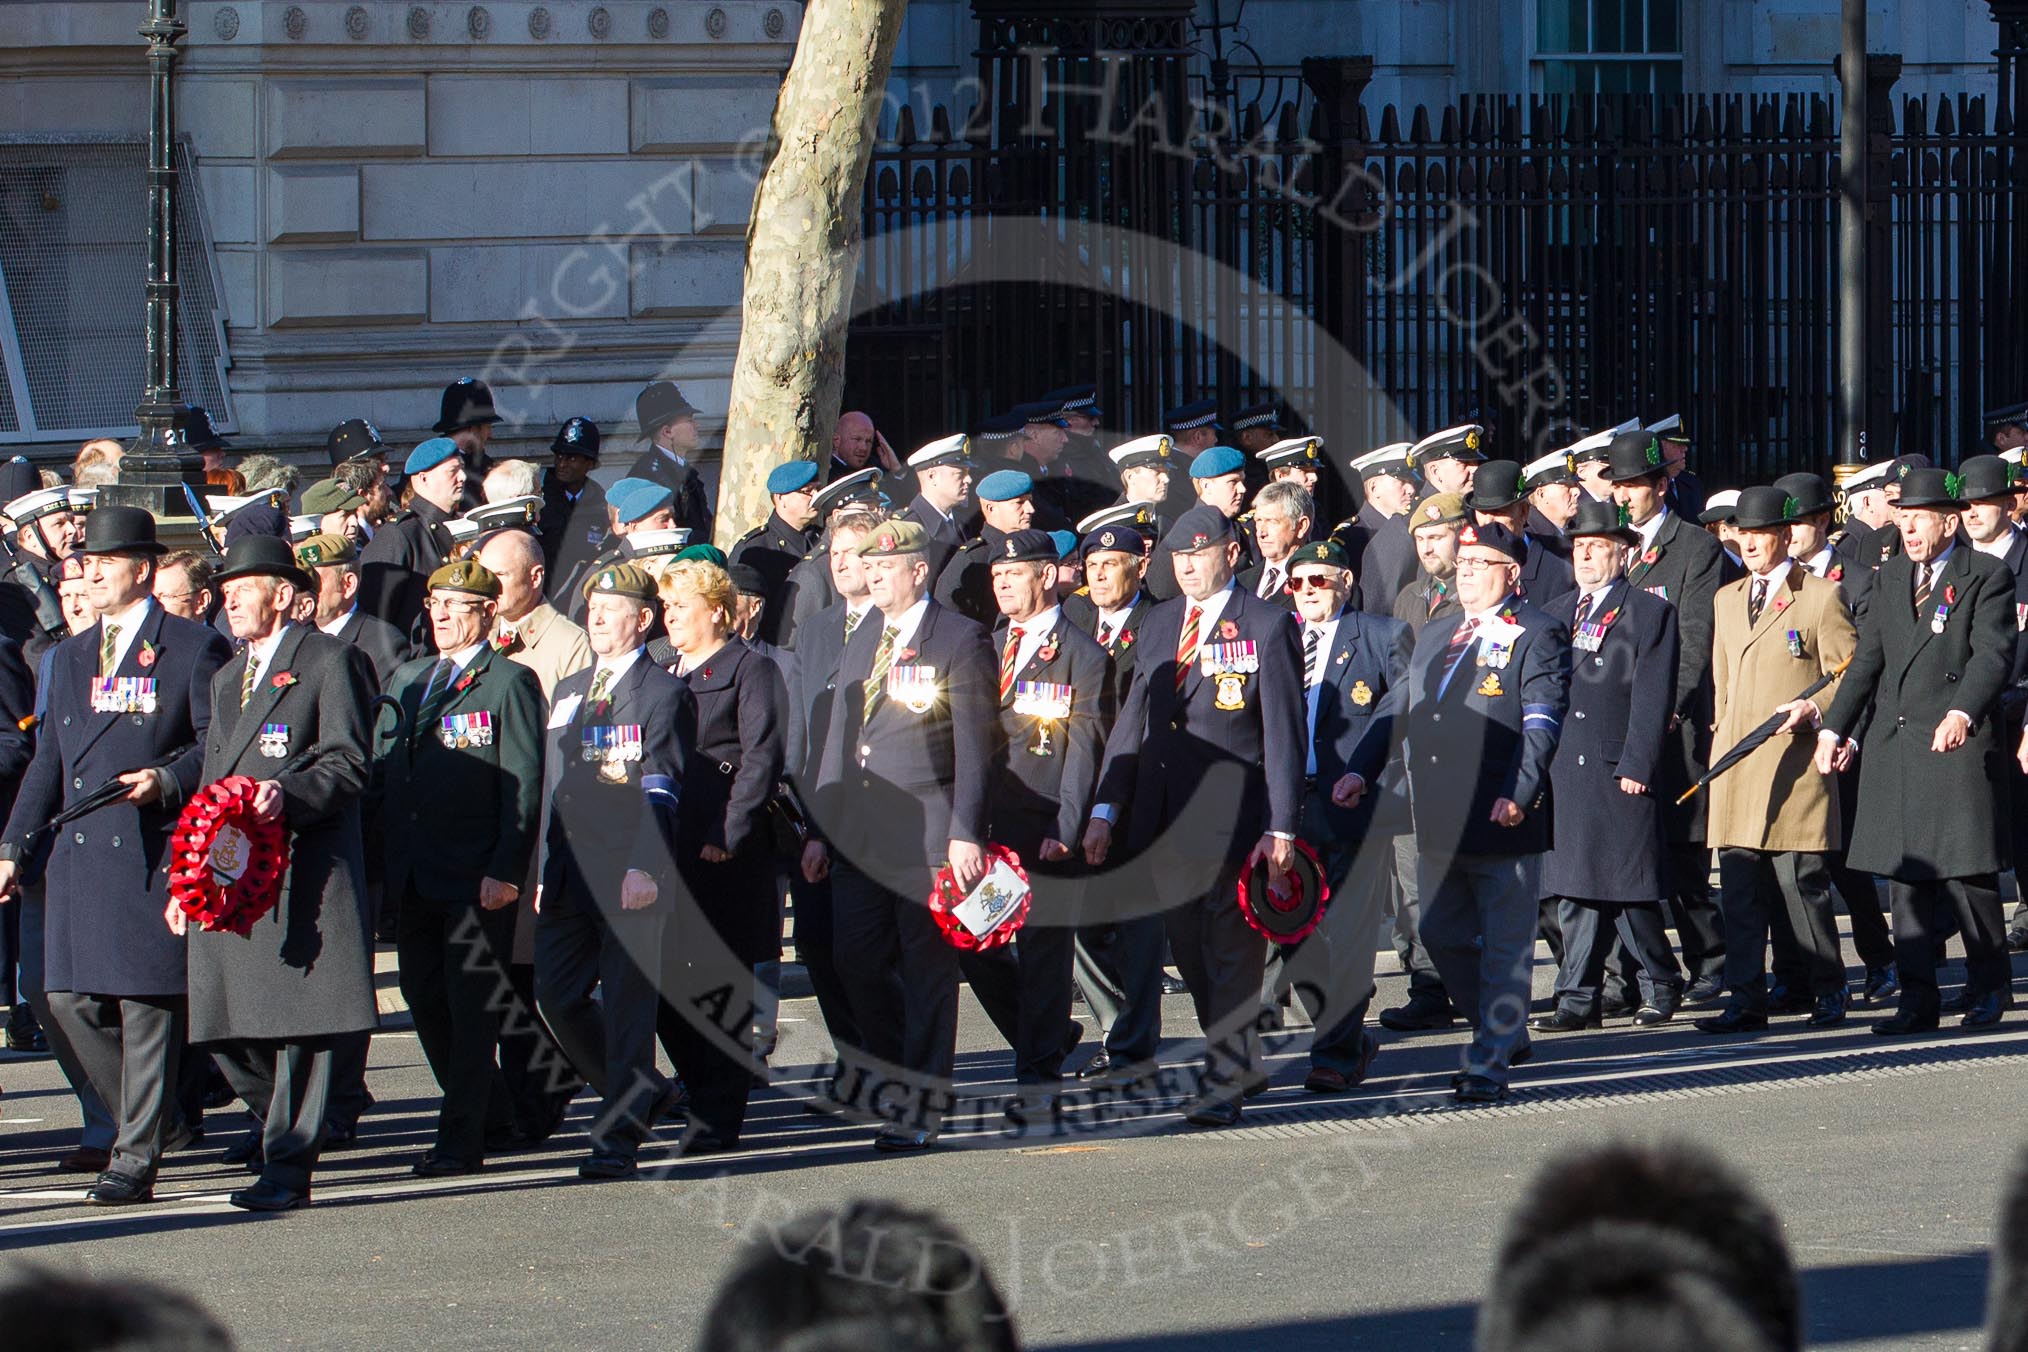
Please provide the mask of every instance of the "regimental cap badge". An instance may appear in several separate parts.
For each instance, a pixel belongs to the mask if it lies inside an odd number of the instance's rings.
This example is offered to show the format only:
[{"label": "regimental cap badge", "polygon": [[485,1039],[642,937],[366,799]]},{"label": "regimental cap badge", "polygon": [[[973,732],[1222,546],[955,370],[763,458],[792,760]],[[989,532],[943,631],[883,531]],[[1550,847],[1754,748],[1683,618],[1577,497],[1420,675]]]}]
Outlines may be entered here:
[{"label": "regimental cap badge", "polygon": [[308,543],[297,548],[297,555],[299,562],[306,566],[312,567],[319,566],[323,560],[323,548],[320,544]]},{"label": "regimental cap badge", "polygon": [[1192,549],[1201,548],[1210,543],[1210,538],[1206,533],[1199,532],[1192,535]]},{"label": "regimental cap badge", "polygon": [[1466,526],[1460,531],[1459,540],[1460,545],[1474,545],[1478,543],[1478,536],[1475,526]]},{"label": "regimental cap badge", "polygon": [[1658,466],[1662,464],[1662,453],[1658,439],[1651,437],[1644,452],[1647,464],[1651,466]]},{"label": "regimental cap badge", "polygon": [[879,536],[879,547],[883,550],[893,550],[897,543],[895,535],[890,532]]},{"label": "regimental cap badge", "polygon": [[1477,451],[1481,444],[1481,433],[1475,429],[1465,433],[1464,444],[1468,450]]},{"label": "regimental cap badge", "polygon": [[1432,501],[1425,504],[1425,516],[1432,521],[1440,520],[1441,510],[1439,503]]},{"label": "regimental cap badge", "polygon": [[1017,545],[1013,538],[1009,537],[1005,543],[1005,552],[1007,557],[1012,558],[1018,554],[1019,550]]},{"label": "regimental cap badge", "polygon": [[617,586],[617,577],[613,570],[607,569],[601,574],[598,585],[601,590],[609,590]]},{"label": "regimental cap badge", "polygon": [[1112,529],[1108,528],[1101,533],[1099,540],[1101,548],[1109,550],[1115,548],[1118,542],[1116,534]]}]

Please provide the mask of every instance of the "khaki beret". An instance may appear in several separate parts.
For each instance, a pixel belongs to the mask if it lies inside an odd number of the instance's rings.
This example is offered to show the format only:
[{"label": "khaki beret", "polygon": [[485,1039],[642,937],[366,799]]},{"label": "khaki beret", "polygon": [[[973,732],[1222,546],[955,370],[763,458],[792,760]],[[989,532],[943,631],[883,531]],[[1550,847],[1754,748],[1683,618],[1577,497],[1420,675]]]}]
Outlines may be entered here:
[{"label": "khaki beret", "polygon": [[321,532],[296,543],[295,552],[298,563],[307,569],[353,562],[357,557],[357,552],[349,537]]},{"label": "khaki beret", "polygon": [[498,600],[501,589],[497,576],[474,560],[465,559],[443,565],[430,575],[427,589],[432,592],[440,590],[462,592]]},{"label": "khaki beret", "polygon": [[928,536],[921,526],[912,520],[894,519],[882,523],[855,547],[854,552],[862,558],[888,557],[924,553]]},{"label": "khaki beret", "polygon": [[659,596],[657,581],[647,570],[634,563],[618,563],[597,569],[588,578],[583,588],[586,598],[599,594],[616,595],[646,603],[654,602]]}]

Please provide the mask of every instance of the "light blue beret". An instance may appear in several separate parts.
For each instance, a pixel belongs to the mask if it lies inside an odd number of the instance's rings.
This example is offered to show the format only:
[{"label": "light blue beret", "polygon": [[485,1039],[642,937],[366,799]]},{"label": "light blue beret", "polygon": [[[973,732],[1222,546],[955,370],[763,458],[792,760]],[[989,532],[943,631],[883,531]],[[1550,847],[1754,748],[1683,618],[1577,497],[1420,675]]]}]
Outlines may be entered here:
[{"label": "light blue beret", "polygon": [[1033,481],[1028,474],[1015,470],[999,470],[986,475],[976,486],[975,491],[981,501],[1000,502],[1010,501],[1033,492]]},{"label": "light blue beret", "polygon": [[1244,454],[1236,448],[1221,445],[1208,448],[1195,457],[1191,465],[1190,474],[1193,479],[1206,479],[1243,472],[1245,465]]},{"label": "light blue beret", "polygon": [[410,476],[430,470],[450,458],[459,454],[459,446],[452,440],[445,437],[433,437],[418,444],[409,454],[404,465],[404,474]]},{"label": "light blue beret", "polygon": [[805,460],[791,460],[775,467],[769,472],[766,483],[768,493],[775,495],[794,493],[810,485],[818,476],[818,467],[814,462]]}]

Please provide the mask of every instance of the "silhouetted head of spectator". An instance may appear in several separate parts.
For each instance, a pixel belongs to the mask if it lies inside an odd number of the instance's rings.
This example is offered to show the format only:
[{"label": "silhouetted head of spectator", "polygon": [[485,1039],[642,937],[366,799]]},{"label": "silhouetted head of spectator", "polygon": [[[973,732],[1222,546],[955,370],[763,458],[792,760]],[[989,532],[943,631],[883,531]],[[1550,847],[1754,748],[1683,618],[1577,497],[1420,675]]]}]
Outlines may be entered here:
[{"label": "silhouetted head of spectator", "polygon": [[0,1330],[12,1330],[6,1339],[11,1345],[29,1347],[26,1331],[34,1330],[33,1346],[41,1352],[231,1352],[233,1341],[223,1324],[185,1294],[133,1278],[101,1280],[24,1265],[0,1287]]},{"label": "silhouetted head of spectator", "polygon": [[1720,1286],[1751,1315],[1775,1350],[1790,1352],[1803,1346],[1802,1297],[1794,1265],[1775,1214],[1743,1179],[1708,1150],[1690,1143],[1672,1140],[1649,1144],[1618,1142],[1580,1149],[1544,1167],[1511,1215],[1494,1277],[1559,1237],[1606,1221],[1649,1225],[1706,1246],[1720,1262]]},{"label": "silhouetted head of spectator", "polygon": [[2017,1155],[2002,1201],[1997,1234],[1993,1248],[1988,1301],[1988,1352],[2028,1352],[2028,1147]]},{"label": "silhouetted head of spectator", "polygon": [[1643,1352],[1776,1352],[1775,1345],[1740,1298],[1729,1263],[1705,1243],[1646,1222],[1603,1221],[1561,1233],[1501,1266],[1481,1310],[1477,1341],[1478,1352],[1586,1352],[1593,1349],[1639,1349]]},{"label": "silhouetted head of spectator", "polygon": [[842,1208],[806,1214],[771,1231],[742,1256],[718,1289],[700,1338],[700,1352],[763,1352],[904,1349],[908,1352],[1016,1352],[1019,1346],[1011,1316],[976,1250],[958,1231],[936,1215],[862,1199]]}]

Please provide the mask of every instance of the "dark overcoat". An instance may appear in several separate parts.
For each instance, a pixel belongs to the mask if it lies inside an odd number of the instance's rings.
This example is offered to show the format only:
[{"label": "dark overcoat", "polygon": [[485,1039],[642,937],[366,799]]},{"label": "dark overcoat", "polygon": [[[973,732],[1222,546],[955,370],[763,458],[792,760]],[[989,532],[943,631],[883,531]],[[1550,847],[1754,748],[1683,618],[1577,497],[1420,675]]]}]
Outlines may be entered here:
[{"label": "dark overcoat", "polygon": [[[724,942],[749,965],[778,957],[781,928],[766,808],[783,770],[787,739],[785,682],[779,667],[735,637],[681,680],[690,692],[679,737],[687,751],[677,817],[676,864],[692,898]],[[709,844],[733,856],[724,862],[705,862],[700,853]]]}]

